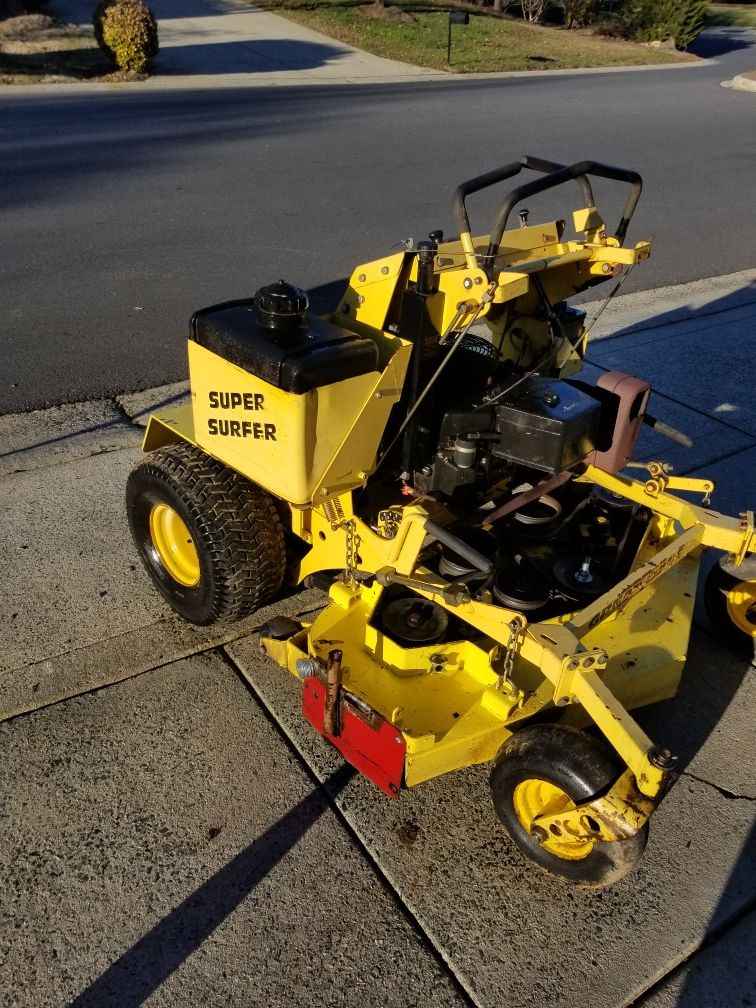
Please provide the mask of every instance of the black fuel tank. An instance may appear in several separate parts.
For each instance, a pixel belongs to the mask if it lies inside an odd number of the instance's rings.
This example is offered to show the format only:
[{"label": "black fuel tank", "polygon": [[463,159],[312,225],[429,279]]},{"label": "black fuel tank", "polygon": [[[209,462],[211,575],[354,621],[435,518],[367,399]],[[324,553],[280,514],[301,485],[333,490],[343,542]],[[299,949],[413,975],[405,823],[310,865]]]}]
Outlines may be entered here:
[{"label": "black fuel tank", "polygon": [[303,292],[282,282],[260,290],[254,298],[227,302],[200,310],[193,315],[190,324],[190,339],[268,383],[284,391],[299,394],[378,369],[378,352],[375,343],[307,312],[307,300]]}]

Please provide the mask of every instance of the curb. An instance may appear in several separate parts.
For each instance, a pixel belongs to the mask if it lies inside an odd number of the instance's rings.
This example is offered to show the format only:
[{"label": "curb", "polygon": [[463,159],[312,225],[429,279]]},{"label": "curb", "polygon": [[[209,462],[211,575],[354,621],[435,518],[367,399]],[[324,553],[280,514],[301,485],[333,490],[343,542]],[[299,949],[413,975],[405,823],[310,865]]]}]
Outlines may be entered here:
[{"label": "curb", "polygon": [[739,75],[730,80],[721,82],[722,87],[739,90],[746,91],[756,92],[756,70],[747,74]]},{"label": "curb", "polygon": [[445,71],[420,70],[414,73],[357,76],[353,74],[316,76],[294,70],[277,73],[258,72],[237,74],[156,76],[143,81],[99,83],[90,82],[0,85],[0,95],[11,98],[40,96],[46,98],[58,96],[63,97],[141,92],[152,93],[164,91],[285,87],[320,87],[425,84],[429,83],[458,84],[526,79],[534,81],[556,77],[570,77],[650,71],[674,71],[700,69],[711,65],[715,60],[702,59],[695,62],[600,67],[470,74],[457,74]]}]

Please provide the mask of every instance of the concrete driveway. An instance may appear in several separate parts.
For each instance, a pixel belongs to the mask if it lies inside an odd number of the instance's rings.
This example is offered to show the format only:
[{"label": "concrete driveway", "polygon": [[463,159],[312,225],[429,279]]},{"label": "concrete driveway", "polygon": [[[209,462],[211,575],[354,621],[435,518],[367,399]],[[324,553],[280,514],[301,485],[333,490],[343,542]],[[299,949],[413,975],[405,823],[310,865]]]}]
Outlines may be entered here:
[{"label": "concrete driveway", "polygon": [[[0,956],[3,1006],[267,1005],[474,1005],[483,1008],[560,1007],[568,1003],[655,1008],[734,1008],[756,998],[753,950],[756,928],[755,672],[697,627],[679,697],[639,714],[651,736],[681,753],[682,774],[652,821],[650,844],[637,871],[610,890],[572,888],[527,864],[503,833],[491,809],[484,766],[424,784],[392,803],[350,770],[301,718],[299,685],[260,654],[254,630],[273,612],[306,615],[324,602],[317,590],[296,592],[223,633],[193,629],[172,616],[148,585],[128,537],[122,503],[125,477],[139,454],[140,427],[149,407],[185,395],[180,384],[134,395],[0,418],[2,538],[0,688],[1,738]],[[756,421],[752,398],[756,273],[619,298],[602,320],[589,354],[592,369],[634,368],[654,381],[654,412],[697,438],[693,451],[675,458],[679,472],[703,470],[718,483],[713,506],[735,513],[756,499]],[[642,447],[645,456],[672,456],[651,434]]]},{"label": "concrete driveway", "polygon": [[[228,86],[236,81],[263,83],[266,77],[280,84],[302,83],[404,81],[449,75],[376,56],[337,42],[287,19],[235,0],[150,0],[150,7],[158,21],[160,50],[154,62],[153,73],[162,83],[189,84],[201,83]],[[50,7],[59,19],[78,24],[92,24],[92,5],[86,0],[55,0]]]}]

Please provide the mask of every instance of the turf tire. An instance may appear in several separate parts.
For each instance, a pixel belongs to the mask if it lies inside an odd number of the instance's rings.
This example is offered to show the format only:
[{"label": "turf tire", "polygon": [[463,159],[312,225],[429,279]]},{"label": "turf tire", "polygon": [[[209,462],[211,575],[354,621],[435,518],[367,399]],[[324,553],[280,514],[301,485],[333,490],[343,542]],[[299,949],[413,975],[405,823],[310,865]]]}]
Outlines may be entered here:
[{"label": "turf tire", "polygon": [[[160,448],[150,453],[133,468],[127,484],[126,499],[130,529],[141,558],[154,584],[173,609],[187,621],[203,626],[219,622],[232,622],[247,616],[273,597],[282,585],[286,560],[282,525],[272,497],[258,486],[190,444],[181,442]],[[150,514],[153,506],[165,503],[178,514],[191,534],[199,558],[200,576],[196,587],[185,587],[171,576],[153,542],[150,527]]]}]

